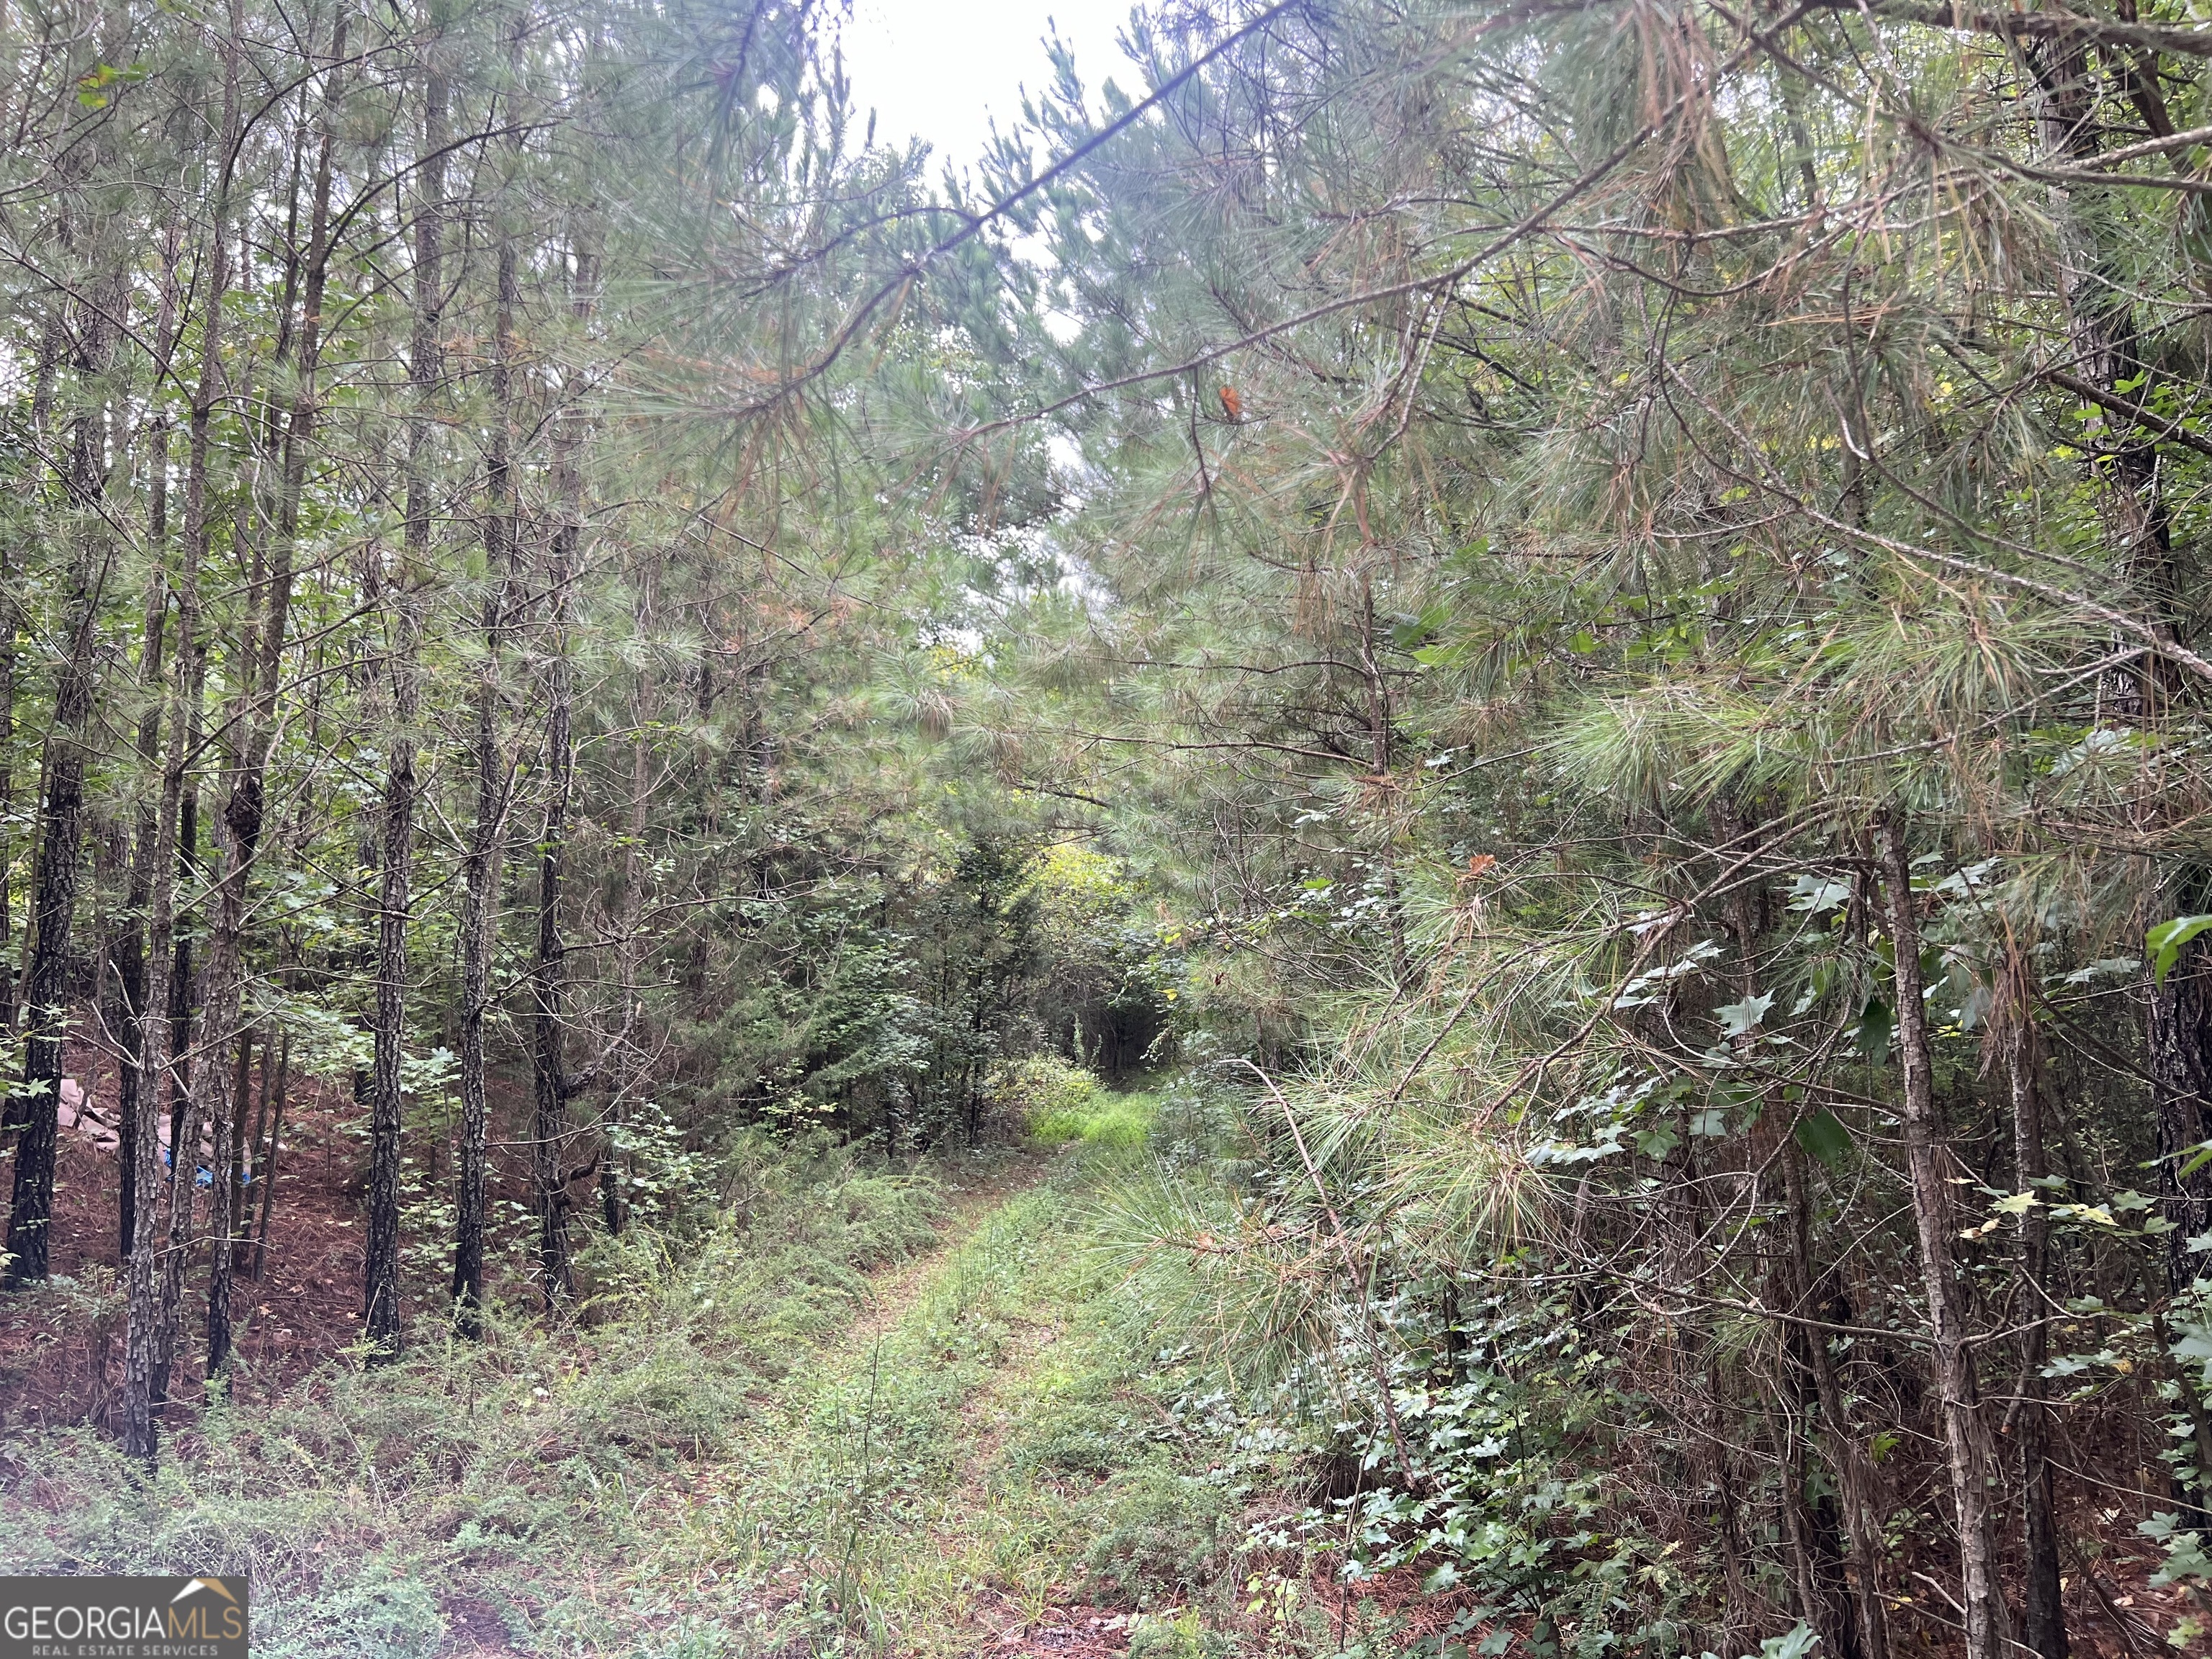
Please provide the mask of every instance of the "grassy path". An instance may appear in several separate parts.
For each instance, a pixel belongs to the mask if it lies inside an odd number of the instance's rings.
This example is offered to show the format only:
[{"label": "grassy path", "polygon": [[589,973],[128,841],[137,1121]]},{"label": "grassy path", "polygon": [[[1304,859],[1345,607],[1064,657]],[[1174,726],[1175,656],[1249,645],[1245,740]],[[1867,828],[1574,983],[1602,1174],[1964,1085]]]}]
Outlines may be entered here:
[{"label": "grassy path", "polygon": [[404,1364],[373,1370],[337,1361],[267,1401],[204,1411],[149,1482],[96,1431],[29,1434],[0,1443],[0,1568],[23,1572],[241,1571],[252,1580],[256,1651],[266,1659],[785,1659],[1047,1655],[1191,1659],[1212,1651],[1164,1618],[1109,1609],[1175,1608],[1220,1556],[1232,1508],[1170,1428],[1176,1373],[1155,1370],[1093,1233],[1097,1196],[1121,1169],[1113,1151],[1083,1149],[944,1170],[936,1180],[768,1163],[712,1227],[673,1249],[643,1231],[603,1246],[589,1262],[596,1291],[572,1327],[518,1319],[478,1346],[420,1333]]},{"label": "grassy path", "polygon": [[1090,1182],[1082,1163],[1064,1158],[967,1224],[946,1247],[884,1285],[879,1304],[752,1425],[728,1474],[728,1511],[747,1518],[724,1534],[759,1587],[747,1633],[759,1652],[890,1653],[918,1656],[1118,1650],[1127,1619],[1068,1601],[1087,1547],[1096,1540],[1102,1494],[1148,1451],[1128,1405],[1115,1399],[1129,1381],[1106,1267],[1080,1243]]}]

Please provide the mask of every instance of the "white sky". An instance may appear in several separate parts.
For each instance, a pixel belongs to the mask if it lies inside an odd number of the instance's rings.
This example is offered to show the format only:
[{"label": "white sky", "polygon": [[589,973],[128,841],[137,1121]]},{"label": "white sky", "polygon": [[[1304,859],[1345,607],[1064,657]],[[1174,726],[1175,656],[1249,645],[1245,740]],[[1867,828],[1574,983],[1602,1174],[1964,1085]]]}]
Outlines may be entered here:
[{"label": "white sky", "polygon": [[1114,44],[1128,15],[1131,0],[854,0],[851,19],[842,32],[857,124],[864,130],[870,107],[877,111],[877,141],[891,143],[917,135],[933,146],[933,178],[947,161],[964,169],[981,154],[993,116],[1005,130],[1018,120],[1023,88],[1034,93],[1050,83],[1050,66],[1042,41],[1052,26],[1074,50],[1077,70],[1095,111],[1098,86],[1110,76],[1128,91],[1139,84],[1139,75]]}]

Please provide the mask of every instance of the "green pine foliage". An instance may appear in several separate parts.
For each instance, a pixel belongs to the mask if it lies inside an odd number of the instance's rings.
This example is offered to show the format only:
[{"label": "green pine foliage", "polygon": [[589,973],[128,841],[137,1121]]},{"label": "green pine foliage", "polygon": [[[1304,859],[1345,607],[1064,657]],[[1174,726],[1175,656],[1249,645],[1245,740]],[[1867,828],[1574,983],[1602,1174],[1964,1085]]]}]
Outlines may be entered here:
[{"label": "green pine foliage", "polygon": [[[1828,1655],[2193,1650],[2212,1624],[2212,866],[2207,854],[2206,36],[2187,7],[1374,0],[1139,7],[1114,80],[1058,52],[1053,82],[966,172],[878,142],[842,80],[830,7],[234,0],[226,7],[16,8],[0,27],[0,916],[13,1158],[5,1291],[56,1341],[114,1346],[121,1383],[8,1439],[3,1486],[21,1568],[239,1565],[269,1582],[272,1651],[428,1652],[459,1628],[453,1573],[514,1639],[547,1652],[973,1652],[1073,1608],[1135,1654]],[[240,1194],[268,1189],[272,1062],[338,1122],[366,1196],[365,1348],[261,1393],[236,1388]],[[49,1233],[59,1079],[90,1048],[137,1089],[135,1249]],[[171,1101],[208,1133],[208,1194],[162,1173],[153,1123]]]}]

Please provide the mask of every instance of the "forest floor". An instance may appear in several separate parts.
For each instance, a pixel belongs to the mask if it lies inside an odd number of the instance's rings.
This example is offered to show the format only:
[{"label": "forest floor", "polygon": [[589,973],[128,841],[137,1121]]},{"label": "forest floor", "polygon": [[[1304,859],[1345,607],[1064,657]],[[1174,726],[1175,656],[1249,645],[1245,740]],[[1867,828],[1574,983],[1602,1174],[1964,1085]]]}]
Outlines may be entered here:
[{"label": "forest floor", "polygon": [[[263,1247],[241,1252],[233,1305],[241,1398],[268,1401],[360,1339],[365,1215],[364,1133],[351,1093],[330,1080],[293,1073],[283,1115],[275,1203],[263,1205],[270,1188],[258,1182],[247,1189],[243,1231]],[[103,1139],[64,1128],[58,1141],[49,1291],[31,1297],[0,1298],[0,1419],[10,1430],[89,1423],[119,1433],[125,1335],[119,1289],[123,1267],[117,1213],[119,1152]],[[119,1080],[113,1055],[99,1044],[71,1039],[64,1064],[100,1121],[119,1122]],[[528,1197],[527,1173],[507,1146],[494,1155],[490,1193],[496,1211],[514,1215]],[[174,1388],[180,1399],[195,1397],[203,1384],[202,1349],[189,1339],[179,1346]],[[495,1106],[508,1122],[526,1113],[526,1081],[494,1073]],[[189,1277],[181,1325],[191,1334],[204,1327],[204,1272]],[[527,1284],[520,1248],[489,1263],[494,1291]],[[409,1305],[418,1315],[444,1302],[443,1273],[417,1275]],[[205,1194],[201,1195],[198,1224],[205,1225]]]},{"label": "forest floor", "polygon": [[815,1650],[841,1625],[876,1650],[918,1655],[1087,1655],[1126,1651],[1130,1613],[1085,1600],[1082,1553],[1098,1496],[1154,1405],[1127,1389],[1123,1352],[1102,1299],[1109,1285],[1076,1243],[1085,1182],[1080,1169],[1022,1158],[957,1200],[943,1243],[916,1262],[879,1276],[865,1313],[755,1419],[728,1473],[730,1495],[743,1505],[781,1507],[797,1522],[757,1534],[755,1620],[767,1650]]},{"label": "forest floor", "polygon": [[[965,1656],[1164,1659],[1434,1653],[1466,1596],[1423,1594],[1412,1568],[1345,1589],[1323,1559],[1244,1547],[1255,1523],[1293,1504],[1250,1455],[1229,1452],[1203,1364],[1162,1340],[1111,1246],[1115,1203],[1147,1153],[1081,1139],[1057,1149],[1003,1146],[902,1172],[866,1169],[835,1150],[765,1158],[729,1191],[715,1224],[678,1247],[642,1228],[585,1253],[583,1304],[556,1328],[520,1308],[480,1346],[444,1340],[426,1317],[403,1365],[368,1371],[335,1335],[319,1362],[294,1348],[229,1401],[178,1413],[157,1478],[126,1467],[88,1400],[70,1422],[59,1395],[94,1385],[117,1308],[91,1274],[11,1307],[15,1333],[78,1333],[12,1378],[50,1399],[10,1398],[0,1449],[0,1572],[244,1571],[252,1584],[257,1659],[489,1659],[550,1654],[599,1659],[951,1659]],[[2105,1659],[2156,1652],[2173,1613],[2145,1583],[2151,1562],[2116,1548],[2076,1645]],[[295,1202],[327,1189],[329,1213],[307,1229],[317,1252],[286,1269],[304,1297],[353,1277],[323,1237],[344,1222],[345,1182],[307,1159]],[[1113,1097],[1105,1108],[1121,1123],[1150,1112],[1142,1097]]]},{"label": "forest floor", "polygon": [[[1237,1617],[1223,1570],[1243,1504],[1178,1415],[1192,1377],[1184,1362],[1153,1354],[1097,1226],[1129,1155],[1080,1143],[1057,1150],[1003,1147],[900,1175],[829,1159],[811,1170],[767,1164],[710,1236],[681,1255],[639,1233],[580,1264],[593,1291],[562,1329],[518,1316],[479,1348],[418,1333],[404,1365],[368,1371],[341,1352],[285,1383],[270,1377],[172,1424],[164,1468],[151,1483],[125,1467],[98,1422],[12,1411],[0,1458],[0,1572],[245,1571],[252,1583],[258,1656],[554,1654],[735,1659],[803,1655],[1197,1656],[1224,1650],[1200,1626]],[[55,1319],[88,1296],[82,1286],[56,1292]]]},{"label": "forest floor", "polygon": [[[120,1311],[93,1149],[70,1148],[56,1284],[0,1310],[0,1573],[242,1571],[251,1578],[259,1659],[489,1659],[556,1654],[582,1659],[957,1659],[1434,1654],[1467,1596],[1423,1594],[1412,1568],[1346,1589],[1322,1558],[1247,1548],[1255,1522],[1294,1505],[1261,1459],[1231,1452],[1205,1365],[1163,1340],[1111,1245],[1116,1200],[1144,1166],[1148,1097],[1115,1095],[1060,1127],[1068,1144],[998,1147],[893,1172],[830,1149],[769,1152],[739,1174],[704,1233],[600,1239],[579,1261],[586,1293],[574,1316],[551,1328],[520,1304],[477,1346],[441,1334],[431,1250],[417,1266],[419,1320],[405,1364],[371,1371],[346,1350],[358,1284],[358,1195],[336,1102],[305,1099],[269,1279],[256,1287],[244,1372],[231,1400],[173,1407],[164,1467],[152,1481],[121,1460],[108,1428]],[[2147,1583],[2151,1557],[2114,1547],[2104,1583],[2078,1583],[2077,1650],[2110,1659],[2155,1653],[2179,1609]]]}]

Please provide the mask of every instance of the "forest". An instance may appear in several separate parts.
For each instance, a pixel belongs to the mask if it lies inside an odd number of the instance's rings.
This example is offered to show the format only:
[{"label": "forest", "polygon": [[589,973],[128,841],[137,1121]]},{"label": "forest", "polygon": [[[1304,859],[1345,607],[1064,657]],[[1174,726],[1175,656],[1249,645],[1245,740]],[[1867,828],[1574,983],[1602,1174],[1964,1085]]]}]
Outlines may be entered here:
[{"label": "forest", "polygon": [[1109,67],[1053,46],[1054,76],[975,158],[882,139],[845,70],[838,0],[0,0],[0,1574],[238,1574],[258,1656],[1107,1656],[1147,1659],[2141,1659],[2212,1646],[2212,14],[2154,0],[1145,0]]}]

